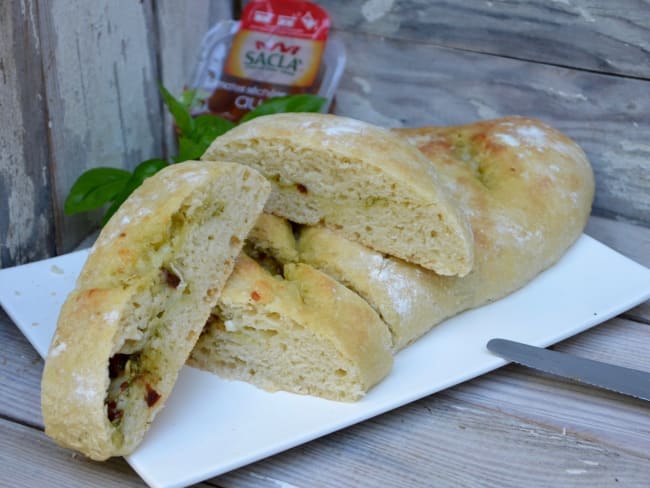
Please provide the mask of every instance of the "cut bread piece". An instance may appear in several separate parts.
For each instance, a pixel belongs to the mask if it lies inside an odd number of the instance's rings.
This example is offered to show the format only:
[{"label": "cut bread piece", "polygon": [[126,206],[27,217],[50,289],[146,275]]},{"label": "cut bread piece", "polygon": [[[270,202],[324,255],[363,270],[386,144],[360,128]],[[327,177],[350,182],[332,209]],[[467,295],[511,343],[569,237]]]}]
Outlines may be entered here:
[{"label": "cut bread piece", "polygon": [[300,232],[298,242],[300,260],[326,273],[364,298],[381,317],[390,329],[394,351],[398,351],[419,337],[436,323],[462,309],[471,301],[473,292],[468,293],[461,284],[468,278],[445,277],[410,263],[377,252],[359,243],[349,240],[337,232],[320,226],[304,226]]},{"label": "cut bread piece", "polygon": [[223,377],[247,381],[270,391],[281,390],[318,396],[335,400],[352,401],[361,398],[368,389],[387,375],[392,366],[391,341],[387,327],[363,299],[324,274],[305,264],[288,264],[284,266],[284,276],[274,276],[243,252],[192,354],[188,364],[217,374]]},{"label": "cut bread piece", "polygon": [[270,192],[270,185],[259,173],[246,166],[228,163],[184,162],[164,169],[148,179],[128,198],[103,229],[92,250],[73,290],[63,305],[46,361],[42,381],[42,409],[46,433],[62,445],[79,451],[93,459],[100,460],[132,452],[142,439],[149,425],[168,397],[179,373],[214,306],[247,236],[258,217]]},{"label": "cut bread piece", "polygon": [[382,253],[393,255],[445,275],[466,275],[473,266],[473,241],[468,223],[453,201],[440,186],[435,169],[417,148],[389,131],[360,121],[331,115],[296,113],[259,117],[237,127],[218,137],[204,154],[203,159],[228,160],[248,165],[258,170],[271,181],[273,189],[265,210],[299,224],[320,224],[339,231],[349,239],[360,242]]},{"label": "cut bread piece", "polygon": [[258,256],[263,259],[267,256],[275,259],[281,263],[289,263],[298,261],[298,253],[292,226],[287,220],[267,213],[262,213],[250,233],[245,245],[245,251],[259,261]]},{"label": "cut bread piece", "polygon": [[399,350],[419,337],[445,318],[504,296],[523,286],[543,270],[555,263],[581,234],[589,216],[594,192],[593,172],[581,148],[564,135],[539,121],[524,118],[510,117],[457,127],[443,128],[402,129],[396,132],[423,150],[440,176],[440,182],[457,201],[471,224],[475,241],[475,268],[464,278],[441,276],[412,264],[377,252],[345,238],[342,234],[318,227],[304,228],[298,238],[299,260],[326,272],[364,297],[388,324],[391,330],[395,349]]}]

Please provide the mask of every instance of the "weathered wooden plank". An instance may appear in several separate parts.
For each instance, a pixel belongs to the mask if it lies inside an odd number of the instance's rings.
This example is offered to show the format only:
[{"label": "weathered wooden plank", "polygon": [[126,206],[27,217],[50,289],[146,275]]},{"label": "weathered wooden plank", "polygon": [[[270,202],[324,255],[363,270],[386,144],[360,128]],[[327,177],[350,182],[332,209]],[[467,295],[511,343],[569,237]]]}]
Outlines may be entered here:
[{"label": "weathered wooden plank", "polygon": [[350,32],[365,33],[405,40],[410,40],[467,50],[590,70],[650,78],[650,3],[646,0],[564,0],[560,1],[528,0],[513,2],[508,0],[478,1],[372,0],[361,2],[341,2],[332,0],[318,2],[331,14],[335,28]]},{"label": "weathered wooden plank", "polygon": [[465,403],[441,393],[271,458],[213,480],[226,487],[326,486],[357,487],[390,486],[410,487],[431,486],[524,486],[528,487],[557,486],[640,486],[650,478],[648,458],[639,457],[582,439],[568,432],[558,431]]},{"label": "weathered wooden plank", "polygon": [[181,3],[169,0],[155,2],[156,18],[158,23],[159,49],[162,81],[168,89],[174,93],[179,93],[185,86],[192,74],[199,54],[199,47],[207,31],[219,21],[232,18],[232,3],[228,0],[199,0],[188,3]]},{"label": "weathered wooden plank", "polygon": [[49,117],[51,152],[50,159],[53,175],[53,195],[57,232],[57,247],[60,252],[70,251],[99,219],[97,215],[62,217],[62,205],[72,184],[82,171],[94,166],[133,167],[144,159],[161,155],[163,131],[160,100],[156,86],[158,71],[154,50],[156,43],[150,2],[115,2],[103,0],[90,3],[79,0],[63,0],[56,2],[40,2],[39,7],[40,31]]},{"label": "weathered wooden plank", "polygon": [[90,486],[113,487],[145,487],[144,483],[122,458],[118,458],[103,462],[94,462],[86,459],[58,446],[41,431],[5,420],[0,418],[0,486],[17,487],[53,486],[86,488]]},{"label": "weathered wooden plank", "polygon": [[596,239],[646,267],[650,267],[650,227],[639,226],[628,222],[615,220],[596,216],[591,216],[584,232]]},{"label": "weathered wooden plank", "polygon": [[[45,486],[75,488],[100,487],[104,488],[115,487],[146,487],[144,483],[123,458],[113,458],[104,462],[94,462],[58,446],[41,431],[0,418],[0,485],[15,488],[32,488],[36,486]],[[192,486],[198,488],[208,488],[215,485],[201,483]]]},{"label": "weathered wooden plank", "polygon": [[161,80],[175,87],[193,64],[202,35],[216,19],[230,16],[230,1],[188,3],[112,2],[105,0],[91,4],[77,0],[66,0],[54,3],[32,0],[25,2],[3,2],[1,20],[0,73],[0,105],[9,122],[0,128],[0,177],[0,221],[0,265],[18,264],[72,249],[98,221],[99,215],[63,216],[62,205],[71,185],[81,172],[93,166],[133,167],[145,158],[164,156],[163,137],[171,138],[170,126],[162,121],[163,110],[156,84]]},{"label": "weathered wooden plank", "polygon": [[[650,342],[650,325],[624,319],[614,319],[596,327],[599,334],[580,334],[555,345],[553,349],[570,353],[583,357],[617,364],[622,366],[639,369],[650,372],[650,357],[647,346]],[[646,448],[650,454],[650,444]],[[650,407],[646,402],[646,407]]]},{"label": "weathered wooden plank", "polygon": [[[178,97],[192,76],[199,53],[200,45],[206,32],[220,20],[232,18],[232,2],[228,0],[196,0],[192,2],[180,2],[172,0],[162,0],[154,3],[158,29],[158,51],[160,62],[160,80],[169,91]],[[165,153],[170,154],[174,149],[175,143],[173,134],[172,121],[167,111],[165,111]]]},{"label": "weathered wooden plank", "polygon": [[[647,402],[627,398],[618,394],[559,379],[518,366],[510,366],[449,390],[448,395],[452,398],[545,426],[554,430],[567,430],[583,438],[642,456],[650,458],[650,437],[646,433],[650,432],[650,411]],[[615,319],[556,347],[560,350],[643,370],[650,371],[646,345],[650,339],[650,327],[644,324]]]},{"label": "weathered wooden plank", "polygon": [[4,311],[0,308],[0,358],[0,418],[10,418],[16,421],[42,428],[43,424],[40,406],[40,383],[43,366],[43,362],[39,355],[26,340],[18,329],[7,316]]},{"label": "weathered wooden plank", "polygon": [[[646,267],[650,268],[650,228],[596,216],[592,216],[588,222],[585,232],[596,239]],[[650,300],[626,312],[624,316],[630,319],[650,324]]]},{"label": "weathered wooden plank", "polygon": [[0,268],[36,260],[54,254],[54,228],[49,196],[50,186],[49,178],[46,113],[42,102],[45,97],[40,59],[42,44],[38,29],[36,0],[27,0],[23,2],[0,2],[0,121],[0,214]]},{"label": "weathered wooden plank", "polygon": [[576,71],[557,67],[415,43],[347,33],[340,33],[348,50],[347,68],[337,95],[337,113],[350,116],[385,126],[450,125],[468,123],[476,120],[516,114],[538,118],[564,131],[584,148],[595,170],[597,185],[595,213],[623,216],[650,225],[650,146],[646,137],[650,130],[650,82]]}]

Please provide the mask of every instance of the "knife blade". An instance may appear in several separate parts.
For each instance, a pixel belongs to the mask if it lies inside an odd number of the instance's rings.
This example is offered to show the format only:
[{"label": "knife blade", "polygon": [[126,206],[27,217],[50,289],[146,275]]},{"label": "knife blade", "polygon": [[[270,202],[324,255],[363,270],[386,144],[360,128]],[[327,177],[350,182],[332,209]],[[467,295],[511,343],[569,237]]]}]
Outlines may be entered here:
[{"label": "knife blade", "polygon": [[642,371],[575,356],[565,353],[550,350],[500,338],[488,340],[487,346],[488,350],[510,361],[554,375],[566,378],[634,397],[645,400],[650,402],[650,373]]}]

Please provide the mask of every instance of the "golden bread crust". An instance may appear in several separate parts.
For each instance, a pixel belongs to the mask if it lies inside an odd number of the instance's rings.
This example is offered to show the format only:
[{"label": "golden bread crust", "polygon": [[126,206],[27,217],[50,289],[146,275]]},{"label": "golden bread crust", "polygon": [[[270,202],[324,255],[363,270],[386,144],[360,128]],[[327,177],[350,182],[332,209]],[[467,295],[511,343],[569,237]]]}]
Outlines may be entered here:
[{"label": "golden bread crust", "polygon": [[62,445],[75,449],[94,459],[102,460],[112,456],[128,454],[137,446],[156,413],[163,405],[212,308],[248,233],[262,209],[271,187],[261,175],[248,167],[227,163],[187,162],[168,167],[145,181],[120,208],[103,229],[86,262],[73,291],[68,297],[60,313],[55,334],[47,356],[42,381],[42,408],[46,433]]},{"label": "golden bread crust", "polygon": [[[49,351],[42,381],[42,402],[46,433],[66,447],[81,451],[93,459],[103,459],[106,453],[113,450],[112,429],[106,413],[105,394],[109,385],[108,362],[119,327],[118,316],[114,311],[123,308],[132,295],[132,290],[91,288],[73,291],[63,305],[56,334]],[[106,358],[105,362],[97,358]]]},{"label": "golden bread crust", "polygon": [[264,174],[272,182],[273,190],[266,207],[266,211],[300,224],[322,224],[330,228],[337,229],[347,237],[383,253],[394,255],[446,275],[466,275],[473,265],[473,247],[471,231],[467,222],[455,203],[441,187],[437,173],[420,151],[389,131],[360,121],[333,115],[294,113],[259,117],[237,127],[217,138],[202,158],[229,160],[249,165]]},{"label": "golden bread crust", "polygon": [[372,386],[385,377],[391,369],[392,361],[390,335],[385,325],[364,300],[326,275],[305,264],[288,264],[284,266],[284,276],[274,276],[242,252],[213,313],[214,319],[209,322],[193,352],[190,364],[232,378],[245,380],[271,391],[280,389],[297,393],[316,395],[337,400],[357,400]]},{"label": "golden bread crust", "polygon": [[403,348],[445,318],[502,297],[519,288],[556,261],[580,235],[589,216],[594,192],[593,173],[585,155],[578,145],[556,130],[536,120],[518,117],[510,117],[455,127],[428,127],[416,129],[401,129],[394,131],[418,147],[430,160],[439,175],[439,182],[458,203],[471,225],[474,237],[475,267],[466,277],[444,277],[393,257],[388,257],[345,239],[342,235],[320,227],[306,228],[299,235],[298,244],[301,260],[327,272],[368,300],[390,326],[396,351]]}]

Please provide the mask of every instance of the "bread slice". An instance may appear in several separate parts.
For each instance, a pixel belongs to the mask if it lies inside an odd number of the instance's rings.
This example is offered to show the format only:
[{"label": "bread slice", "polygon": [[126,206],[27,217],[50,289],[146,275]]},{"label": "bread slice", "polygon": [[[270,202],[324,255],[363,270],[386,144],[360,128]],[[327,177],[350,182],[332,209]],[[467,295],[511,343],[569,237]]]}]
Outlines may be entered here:
[{"label": "bread slice", "polygon": [[55,335],[47,356],[42,381],[42,409],[46,433],[62,445],[79,451],[93,459],[100,460],[132,452],[142,439],[149,425],[166,400],[217,299],[250,230],[259,215],[270,192],[270,185],[260,174],[248,167],[229,163],[186,162],[168,167],[148,179],[125,202],[102,230],[72,292],[61,309]]},{"label": "bread slice", "polygon": [[475,265],[470,274],[462,278],[440,276],[428,270],[380,253],[349,240],[341,233],[316,227],[302,229],[298,239],[299,259],[326,272],[364,297],[390,326],[395,350],[399,350],[415,340],[443,319],[502,297],[523,286],[543,270],[556,262],[580,235],[589,216],[594,192],[594,178],[589,162],[580,147],[564,135],[539,121],[516,116],[449,128],[402,129],[395,132],[420,148],[438,172],[440,182],[458,203],[471,224],[475,245]]},{"label": "bread slice", "polygon": [[242,253],[232,274],[187,364],[218,374],[223,377],[247,381],[270,391],[281,390],[318,396],[335,400],[352,401],[361,398],[368,389],[387,375],[392,365],[390,334],[386,326],[368,304],[357,295],[324,274],[305,264],[286,264],[283,268],[283,275],[274,275],[248,256]]},{"label": "bread slice", "polygon": [[205,153],[203,159],[228,160],[248,165],[258,170],[272,182],[273,190],[266,206],[266,211],[301,224],[320,224],[339,231],[349,239],[363,243],[379,252],[394,255],[445,275],[466,275],[473,266],[473,242],[468,223],[453,201],[441,187],[435,169],[417,149],[389,131],[360,121],[331,115],[295,113],[259,117],[237,127],[217,138]]}]

